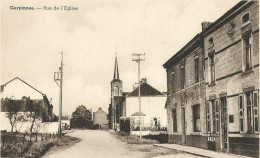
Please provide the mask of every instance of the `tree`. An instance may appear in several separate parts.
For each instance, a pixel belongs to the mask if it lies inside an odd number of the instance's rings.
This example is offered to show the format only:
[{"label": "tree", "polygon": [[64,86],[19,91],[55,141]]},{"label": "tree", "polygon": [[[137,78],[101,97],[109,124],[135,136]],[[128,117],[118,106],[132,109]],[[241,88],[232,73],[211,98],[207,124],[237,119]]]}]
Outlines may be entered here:
[{"label": "tree", "polygon": [[17,117],[17,122],[21,123],[20,124],[18,128],[17,127],[15,124],[15,126],[16,132],[17,130],[18,129],[19,133],[25,121],[26,123],[27,121],[27,119],[25,114],[23,113],[19,113]]},{"label": "tree", "polygon": [[43,115],[44,117],[47,112],[43,107],[42,108],[41,102],[39,102],[35,101],[35,102],[30,99],[30,97],[23,97],[22,100],[24,101],[25,105],[25,109],[27,117],[27,121],[31,122],[31,125],[29,131],[30,129],[30,139],[31,141],[31,137],[33,132],[34,126],[37,121],[39,121],[43,120]]},{"label": "tree", "polygon": [[72,116],[70,121],[71,123],[71,127],[74,128],[90,128],[92,125],[92,118],[91,114],[92,115],[90,111],[88,110],[87,109],[85,106],[81,105],[76,108],[76,109],[72,114]]},{"label": "tree", "polygon": [[19,107],[20,107],[18,103],[17,105],[17,101],[16,103],[12,98],[6,98],[2,100],[2,104],[3,110],[4,111],[6,112],[6,116],[9,120],[11,127],[11,132],[13,132],[13,128],[16,126],[17,122]]}]

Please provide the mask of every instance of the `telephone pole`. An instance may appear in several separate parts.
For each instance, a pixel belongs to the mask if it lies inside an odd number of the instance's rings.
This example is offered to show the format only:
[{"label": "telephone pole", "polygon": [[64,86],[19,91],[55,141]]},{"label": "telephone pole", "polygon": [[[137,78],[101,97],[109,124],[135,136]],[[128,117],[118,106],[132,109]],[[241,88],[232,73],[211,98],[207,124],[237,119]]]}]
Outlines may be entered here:
[{"label": "telephone pole", "polygon": [[54,80],[60,88],[60,92],[59,107],[59,119],[58,128],[58,132],[61,137],[62,133],[61,121],[62,117],[62,92],[63,76],[63,52],[59,53],[61,54],[61,67],[60,65],[59,70],[58,72],[54,72]]},{"label": "telephone pole", "polygon": [[138,92],[139,108],[139,121],[140,137],[140,141],[142,138],[142,131],[141,116],[141,104],[140,89],[141,84],[140,77],[140,62],[145,60],[145,53],[141,54],[142,53],[135,54],[137,53],[131,55],[134,57],[132,57],[132,61],[136,61],[138,64],[138,84],[139,82],[138,87]]}]

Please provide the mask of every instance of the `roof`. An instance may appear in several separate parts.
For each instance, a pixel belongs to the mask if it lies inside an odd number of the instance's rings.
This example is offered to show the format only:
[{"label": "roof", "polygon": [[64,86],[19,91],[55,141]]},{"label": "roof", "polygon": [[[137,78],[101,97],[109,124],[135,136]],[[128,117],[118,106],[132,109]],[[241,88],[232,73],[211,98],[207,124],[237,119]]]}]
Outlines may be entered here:
[{"label": "roof", "polygon": [[13,81],[17,79],[24,83],[36,91],[44,96],[45,96],[45,94],[41,92],[26,82],[18,77],[15,77],[15,78],[2,85],[1,86],[1,93],[3,91],[5,86]]},{"label": "roof", "polygon": [[123,96],[125,96],[129,94],[131,92],[123,92]]},{"label": "roof", "polygon": [[99,109],[95,112],[93,113],[96,114],[102,114],[105,115],[103,114],[107,115],[107,113],[105,111],[104,112],[100,106]]},{"label": "roof", "polygon": [[203,36],[205,36],[212,31],[213,31],[223,23],[224,21],[229,19],[233,17],[229,15],[232,15],[236,10],[237,12],[235,13],[240,13],[237,11],[249,4],[253,4],[255,2],[249,1],[239,1],[235,6],[230,9],[213,23],[208,27],[200,33],[195,36],[182,48],[176,53],[166,62],[163,65],[164,68],[167,69],[174,65],[183,58],[191,52],[200,45],[203,46]]},{"label": "roof", "polygon": [[195,49],[200,46],[203,46],[203,39],[201,35],[202,34],[198,34],[192,38],[187,44],[171,57],[168,61],[163,64],[163,67],[166,69],[172,66],[173,65],[174,65],[183,58]]},{"label": "roof", "polygon": [[[165,94],[152,87],[152,86],[145,82],[142,82],[140,88],[140,95],[143,96],[156,96],[160,95],[162,96],[166,96]],[[137,97],[139,93],[139,89],[137,86],[134,90],[127,95],[125,96],[128,97]]]},{"label": "roof", "polygon": [[142,116],[147,116],[142,112],[138,113],[140,112],[136,112],[131,115],[132,116],[139,116],[140,113],[141,115]]},{"label": "roof", "polygon": [[[210,33],[208,32],[216,30],[214,29],[213,28],[220,24],[224,21],[229,19],[230,18],[232,18],[232,16],[230,17],[229,16],[233,14],[236,10],[237,11],[246,6],[248,6],[248,4],[253,4],[254,2],[255,1],[250,1],[242,0],[240,1],[234,6],[230,9],[224,14],[214,22],[207,28],[202,32],[205,33]],[[237,12],[235,13],[239,13],[241,12]]]}]

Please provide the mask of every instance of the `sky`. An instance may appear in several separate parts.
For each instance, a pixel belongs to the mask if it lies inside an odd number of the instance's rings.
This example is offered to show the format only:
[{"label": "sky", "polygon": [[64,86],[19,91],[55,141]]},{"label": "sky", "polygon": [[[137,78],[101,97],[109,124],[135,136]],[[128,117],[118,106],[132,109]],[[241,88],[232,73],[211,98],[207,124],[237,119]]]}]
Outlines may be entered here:
[{"label": "sky", "polygon": [[[213,22],[240,1],[237,0],[137,0],[54,0],[50,1],[42,0],[1,0],[1,68],[0,75],[1,85],[16,77],[19,77],[40,91],[46,94],[49,99],[52,98],[52,102],[54,106],[54,113],[58,115],[59,95],[59,88],[53,80],[53,73],[58,71],[60,64],[60,52],[64,51],[64,65],[63,104],[63,114],[71,114],[79,105],[83,105],[95,111],[100,107],[106,112],[110,102],[110,83],[113,78],[114,65],[116,51],[118,59],[120,78],[123,82],[123,91],[128,92],[132,91],[134,82],[136,84],[138,75],[137,63],[132,60],[132,53],[145,53],[145,61],[141,62],[141,78],[146,77],[149,84],[161,91],[167,91],[166,84],[166,72],[162,65],[197,34],[201,32],[201,22],[206,21]],[[40,10],[26,11],[10,10],[10,6],[31,6],[37,8],[48,6],[53,7],[62,5],[78,7],[78,10],[70,11]]]}]

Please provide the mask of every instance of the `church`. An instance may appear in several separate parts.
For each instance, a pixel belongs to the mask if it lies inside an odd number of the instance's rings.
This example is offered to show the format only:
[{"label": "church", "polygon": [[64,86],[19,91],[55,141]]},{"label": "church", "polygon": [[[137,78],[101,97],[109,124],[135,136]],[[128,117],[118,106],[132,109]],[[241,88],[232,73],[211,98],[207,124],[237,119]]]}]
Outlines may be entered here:
[{"label": "church", "polygon": [[[114,73],[113,80],[110,82],[111,86],[111,95],[110,102],[108,110],[109,114],[108,113],[109,121],[109,128],[119,131],[125,131],[125,129],[120,128],[120,125],[125,128],[129,129],[127,133],[136,134],[138,133],[139,125],[139,113],[138,90],[138,86],[134,87],[131,92],[123,92],[123,81],[119,79],[119,74],[118,61],[116,56],[115,59]],[[142,135],[148,134],[152,131],[166,130],[167,122],[167,117],[166,110],[164,109],[166,101],[167,96],[165,92],[161,92],[153,87],[147,83],[147,79],[143,78],[140,82],[141,109],[141,119]],[[127,126],[122,124],[122,120],[129,120]]]}]

